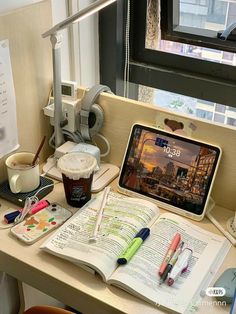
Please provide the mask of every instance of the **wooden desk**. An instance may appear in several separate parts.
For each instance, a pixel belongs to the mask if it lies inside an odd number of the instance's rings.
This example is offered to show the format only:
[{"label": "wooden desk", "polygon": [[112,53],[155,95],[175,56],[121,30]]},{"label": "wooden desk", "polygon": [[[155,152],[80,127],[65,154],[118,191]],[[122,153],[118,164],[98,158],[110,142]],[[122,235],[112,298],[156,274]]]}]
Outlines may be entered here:
[{"label": "wooden desk", "polygon": [[[74,308],[79,310],[85,314],[88,313],[95,314],[118,313],[153,314],[166,313],[166,312],[151,305],[115,287],[106,285],[99,277],[93,275],[69,262],[41,251],[39,248],[41,243],[45,241],[45,237],[34,244],[29,246],[25,245],[13,237],[8,230],[0,230],[0,270],[5,272],[18,279],[32,286]],[[209,305],[208,302],[212,302],[216,299],[204,299],[206,305],[202,305],[197,313],[219,314],[229,312],[229,307],[214,305]],[[62,183],[55,185],[54,191],[49,194],[47,198],[50,201],[55,201],[73,211],[76,210],[66,204]],[[221,274],[226,268],[235,267],[236,255],[236,248],[232,247],[218,273]],[[202,227],[214,232],[218,233],[215,227],[205,218],[202,223],[195,223]],[[1,199],[0,202],[2,205],[1,210],[6,206],[17,207]]]}]

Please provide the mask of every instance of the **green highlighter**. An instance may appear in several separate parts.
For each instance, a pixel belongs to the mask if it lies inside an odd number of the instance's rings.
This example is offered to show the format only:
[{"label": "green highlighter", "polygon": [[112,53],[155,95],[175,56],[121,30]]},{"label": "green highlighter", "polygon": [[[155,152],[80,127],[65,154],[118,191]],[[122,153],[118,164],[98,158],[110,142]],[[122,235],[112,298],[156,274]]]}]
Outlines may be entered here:
[{"label": "green highlighter", "polygon": [[142,228],[136,235],[130,244],[124,252],[119,257],[117,261],[117,262],[119,265],[123,265],[130,261],[133,256],[145,240],[149,235],[150,233],[150,229],[148,228]]}]

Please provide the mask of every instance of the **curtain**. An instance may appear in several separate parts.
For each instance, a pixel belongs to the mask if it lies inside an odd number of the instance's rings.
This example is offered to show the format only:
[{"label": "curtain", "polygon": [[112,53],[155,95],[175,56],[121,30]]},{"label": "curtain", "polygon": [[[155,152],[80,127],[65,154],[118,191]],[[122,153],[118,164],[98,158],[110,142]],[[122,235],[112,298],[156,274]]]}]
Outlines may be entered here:
[{"label": "curtain", "polygon": [[[151,49],[157,50],[159,45],[161,36],[160,23],[160,0],[147,0],[147,12],[146,39],[145,44],[146,48]],[[143,86],[139,86],[139,100],[146,103],[154,103],[154,98],[155,96],[154,89],[150,87]]]}]

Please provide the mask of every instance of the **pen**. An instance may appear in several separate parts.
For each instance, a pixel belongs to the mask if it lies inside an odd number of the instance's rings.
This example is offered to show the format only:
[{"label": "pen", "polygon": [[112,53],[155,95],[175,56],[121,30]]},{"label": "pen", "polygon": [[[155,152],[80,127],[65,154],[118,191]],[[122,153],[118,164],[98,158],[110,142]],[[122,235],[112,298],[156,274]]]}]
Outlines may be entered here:
[{"label": "pen", "polygon": [[14,222],[16,217],[20,215],[21,211],[20,210],[16,210],[16,211],[11,212],[5,215],[4,216],[4,222],[7,224],[13,223]]},{"label": "pen", "polygon": [[189,264],[189,262],[192,256],[192,250],[188,248],[185,248],[179,256],[177,261],[169,274],[167,284],[170,286],[174,285],[173,284],[177,279],[180,275],[182,273],[186,271]]},{"label": "pen", "polygon": [[182,251],[184,243],[183,240],[178,247],[174,254],[170,260],[166,268],[161,277],[159,284],[162,284],[167,279],[168,275],[172,269],[176,262],[179,256]]},{"label": "pen", "polygon": [[39,211],[49,206],[50,204],[50,202],[46,200],[43,200],[39,201],[36,205],[32,207],[29,213],[31,215],[35,214]]},{"label": "pen", "polygon": [[97,240],[97,236],[101,223],[103,215],[104,209],[107,199],[108,195],[110,191],[110,187],[107,187],[104,189],[102,201],[98,212],[97,217],[94,228],[93,233],[93,234],[89,239],[90,242],[96,242]]},{"label": "pen", "polygon": [[178,246],[181,239],[181,237],[179,233],[176,233],[176,234],[172,240],[169,248],[163,260],[158,273],[160,277],[162,276],[168,264],[168,263],[176,250],[176,249]]},{"label": "pen", "polygon": [[150,233],[150,229],[148,228],[142,228],[136,235],[130,244],[127,248],[119,257],[117,261],[118,264],[123,265],[130,261],[133,256],[145,240],[149,235]]}]

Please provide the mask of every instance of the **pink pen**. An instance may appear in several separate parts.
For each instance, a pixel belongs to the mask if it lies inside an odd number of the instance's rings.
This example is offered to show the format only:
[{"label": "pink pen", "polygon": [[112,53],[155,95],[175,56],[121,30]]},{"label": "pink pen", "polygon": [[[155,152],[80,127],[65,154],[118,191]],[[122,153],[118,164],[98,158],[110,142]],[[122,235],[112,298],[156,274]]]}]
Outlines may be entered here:
[{"label": "pink pen", "polygon": [[160,277],[161,276],[162,276],[168,264],[168,263],[176,250],[178,246],[181,239],[181,237],[179,233],[176,233],[176,234],[172,240],[172,241],[168,250],[163,260],[158,273]]},{"label": "pink pen", "polygon": [[49,206],[51,204],[46,200],[42,200],[40,201],[30,210],[29,214],[31,215],[35,214],[39,211]]}]

